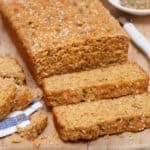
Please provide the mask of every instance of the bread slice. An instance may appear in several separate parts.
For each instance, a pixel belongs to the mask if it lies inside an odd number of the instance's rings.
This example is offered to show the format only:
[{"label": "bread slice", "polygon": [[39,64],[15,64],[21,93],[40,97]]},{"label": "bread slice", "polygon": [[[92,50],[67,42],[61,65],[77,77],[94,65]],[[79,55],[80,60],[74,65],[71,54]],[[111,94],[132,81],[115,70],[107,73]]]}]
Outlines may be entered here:
[{"label": "bread slice", "polygon": [[92,102],[85,102],[73,105],[59,106],[53,108],[53,113],[56,126],[57,129],[61,139],[65,141],[89,140],[95,139],[99,136],[121,133],[127,131],[134,132],[141,131],[145,129],[150,127],[150,93],[144,93],[144,94],[132,96],[126,96],[114,99],[96,101]]},{"label": "bread slice", "polygon": [[15,97],[13,101],[14,105],[13,109],[15,110],[17,109],[21,109],[25,107],[29,102],[30,104],[31,99],[31,95],[29,90],[25,83],[26,83],[25,74],[22,68],[18,62],[17,61],[17,60],[9,56],[4,56],[6,57],[0,57],[0,76],[1,78],[11,80],[16,88],[15,95]]},{"label": "bread slice", "polygon": [[32,115],[31,115],[30,119],[31,123],[25,127],[23,128],[18,128],[18,133],[23,137],[25,137],[30,140],[33,140],[38,137],[38,135],[42,133],[42,131],[46,128],[48,119],[47,115],[42,111],[37,111],[39,112],[36,112]]},{"label": "bread slice", "polygon": [[25,108],[31,101],[32,99],[31,94],[28,88],[25,83],[26,82],[25,77],[25,75],[21,67],[15,59],[11,57],[5,56],[7,57],[0,57],[0,86],[1,92],[0,113],[0,119],[2,119],[8,115],[11,111],[18,110]]},{"label": "bread slice", "polygon": [[127,61],[129,40],[127,34],[123,30],[119,24],[117,20],[114,19],[102,4],[99,0],[78,0],[80,1],[72,0],[62,0],[64,1],[56,0],[36,0],[35,4],[35,0],[23,1],[12,1],[0,0],[0,10],[2,14],[4,22],[7,27],[21,54],[28,65],[33,75],[40,85],[43,78],[48,77],[52,75],[83,71],[100,67],[107,66],[112,63],[123,63]]},{"label": "bread slice", "polygon": [[48,106],[55,106],[65,104],[75,103],[83,101],[89,101],[98,100],[102,98],[108,98],[117,97],[130,94],[136,94],[140,93],[145,92],[147,91],[148,83],[148,75],[137,64],[128,62],[128,63],[120,65],[112,66],[111,67],[82,72],[78,73],[68,74],[57,76],[50,77],[43,80],[43,88],[46,96],[45,97],[45,101]]},{"label": "bread slice", "polygon": [[10,112],[12,108],[12,101],[15,97],[15,94],[16,88],[13,82],[11,81],[13,80],[5,79],[0,78],[0,120],[7,116]]}]

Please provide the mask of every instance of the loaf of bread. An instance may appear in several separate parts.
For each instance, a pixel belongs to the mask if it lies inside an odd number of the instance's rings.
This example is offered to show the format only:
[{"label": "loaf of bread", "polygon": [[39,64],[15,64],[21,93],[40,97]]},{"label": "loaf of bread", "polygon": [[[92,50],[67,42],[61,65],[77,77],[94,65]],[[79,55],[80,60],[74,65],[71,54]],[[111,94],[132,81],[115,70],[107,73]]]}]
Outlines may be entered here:
[{"label": "loaf of bread", "polygon": [[21,1],[11,1],[1,0],[0,8],[5,24],[8,28],[13,39],[18,47],[18,49],[26,62],[36,80],[40,83],[43,78],[48,77],[52,75],[68,73],[93,69],[104,66],[114,63],[123,63],[127,61],[128,48],[129,40],[127,35],[120,26],[117,20],[114,19],[102,4],[99,0],[78,0],[80,1],[72,0],[62,0],[64,1],[56,0],[36,0],[35,4],[35,0]]},{"label": "loaf of bread", "polygon": [[144,93],[144,94],[132,96],[126,96],[114,99],[96,101],[92,102],[82,102],[82,103],[63,106],[58,106],[53,108],[53,113],[56,126],[57,129],[61,139],[65,140],[66,141],[89,140],[97,138],[99,136],[114,134],[125,132],[125,131],[134,132],[140,131],[150,127],[150,93]]},{"label": "loaf of bread", "polygon": [[104,98],[110,98],[117,97],[130,94],[136,94],[140,93],[145,92],[147,91],[148,83],[148,76],[146,72],[136,64],[131,62],[129,62],[124,64],[120,65],[111,66],[106,68],[97,69],[89,71],[85,71],[77,73],[68,74],[62,75],[58,75],[44,79],[43,82],[43,88],[45,92],[45,101],[48,106],[55,106],[64,104],[68,104],[75,103],[83,101],[89,101],[98,100]]},{"label": "loaf of bread", "polygon": [[25,75],[21,67],[14,58],[8,57],[0,57],[0,119],[2,119],[8,115],[11,111],[18,110],[25,108],[31,101],[32,99],[31,94],[28,88],[25,83],[26,82],[25,77]]}]

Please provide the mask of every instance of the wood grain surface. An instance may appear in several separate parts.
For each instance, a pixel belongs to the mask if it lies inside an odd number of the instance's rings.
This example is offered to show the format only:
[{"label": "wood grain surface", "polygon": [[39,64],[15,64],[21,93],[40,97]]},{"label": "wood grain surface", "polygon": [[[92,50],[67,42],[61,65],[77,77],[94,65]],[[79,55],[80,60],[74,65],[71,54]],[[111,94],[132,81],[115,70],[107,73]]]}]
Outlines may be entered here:
[{"label": "wood grain surface", "polygon": [[[118,135],[108,136],[98,138],[98,139],[91,142],[73,143],[65,143],[60,140],[55,129],[52,118],[50,110],[46,110],[49,117],[49,121],[48,126],[44,132],[36,141],[30,142],[24,139],[21,139],[21,143],[14,143],[13,141],[15,140],[16,136],[17,135],[13,135],[2,139],[0,139],[0,150],[18,150],[22,149],[26,150],[35,149],[39,146],[39,149],[43,150],[47,149],[66,150],[87,150],[85,149],[92,150],[138,150],[136,149],[143,150],[150,150],[150,129],[148,129],[142,132],[136,133],[126,133]],[[36,85],[31,76],[26,66],[17,52],[17,51],[14,45],[9,37],[3,24],[1,18],[0,19],[0,55],[10,55],[14,57],[20,62],[24,69],[27,77],[28,85],[32,88],[36,88]],[[124,15],[129,18],[133,20],[133,21],[141,32],[150,40],[150,16],[142,17],[137,17],[124,14],[118,11],[117,11],[113,8],[104,0],[103,0],[105,5],[111,12],[116,18],[121,15]],[[150,60],[139,50],[132,44],[130,44],[129,53],[129,59],[135,61],[140,65],[149,73],[150,69]]]}]

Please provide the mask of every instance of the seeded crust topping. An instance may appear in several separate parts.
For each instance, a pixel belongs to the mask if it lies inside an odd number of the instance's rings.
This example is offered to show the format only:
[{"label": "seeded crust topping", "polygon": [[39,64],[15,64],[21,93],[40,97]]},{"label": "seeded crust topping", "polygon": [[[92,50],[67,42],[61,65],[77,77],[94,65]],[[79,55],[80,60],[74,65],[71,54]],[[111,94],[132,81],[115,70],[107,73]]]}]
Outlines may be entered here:
[{"label": "seeded crust topping", "polygon": [[[107,35],[109,36],[114,34],[117,35],[118,33],[118,26],[120,30],[119,35],[124,33],[119,26],[118,23],[114,18],[110,16],[108,17],[109,13],[105,9],[105,8],[101,6],[102,4],[96,0],[90,1],[91,0],[81,1],[79,3],[74,0],[66,0],[62,1],[56,0],[43,0],[45,1],[37,0],[35,4],[35,0],[21,0],[23,1],[17,0],[14,1],[8,1],[4,2],[5,8],[9,10],[9,14],[14,14],[14,16],[11,16],[11,21],[15,21],[18,28],[22,29],[25,35],[24,37],[25,39],[31,47],[31,50],[35,50],[35,52],[38,50],[45,50],[41,47],[51,47],[53,51],[55,51],[55,47],[60,45],[63,43],[72,43],[72,41],[78,41],[78,42],[84,38],[98,37],[102,37]],[[11,8],[8,8],[10,4]],[[105,16],[103,12],[103,11],[105,11]],[[114,27],[112,30],[112,25]]]}]

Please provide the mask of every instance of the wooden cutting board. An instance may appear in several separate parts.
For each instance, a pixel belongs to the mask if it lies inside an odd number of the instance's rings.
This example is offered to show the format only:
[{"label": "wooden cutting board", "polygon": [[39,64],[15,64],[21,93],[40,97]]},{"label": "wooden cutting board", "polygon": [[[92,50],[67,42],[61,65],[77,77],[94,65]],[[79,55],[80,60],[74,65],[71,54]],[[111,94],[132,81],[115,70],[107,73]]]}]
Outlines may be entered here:
[{"label": "wooden cutting board", "polygon": [[[17,136],[15,135],[10,136],[2,139],[0,139],[0,150],[10,150],[25,149],[29,150],[30,149],[34,149],[38,148],[42,150],[49,149],[74,150],[78,149],[79,150],[111,150],[140,149],[149,150],[150,148],[150,128],[148,131],[148,129],[142,132],[136,133],[126,133],[118,135],[109,136],[101,137],[96,140],[91,142],[77,143],[65,143],[60,140],[55,129],[52,118],[50,110],[46,110],[46,107],[45,109],[49,117],[49,119],[48,126],[44,132],[36,141],[32,142],[30,142],[24,139],[17,139]],[[16,58],[24,68],[27,77],[28,85],[32,88],[33,88],[37,87],[30,74],[27,68],[23,62],[16,49],[14,45],[7,34],[5,27],[3,25],[1,18],[0,19],[0,55],[10,55]],[[136,25],[139,29],[146,37],[150,39],[150,16],[144,17],[138,17],[130,16],[126,14],[122,14],[121,12],[117,11],[108,4],[107,4],[105,0],[103,0],[107,8],[109,8],[114,16],[117,17],[120,15],[124,15],[129,18],[131,18]],[[149,73],[150,69],[150,60],[148,60],[144,54],[143,54],[131,44],[130,46],[129,53],[129,59],[135,61],[140,65]],[[15,142],[19,141],[18,142],[20,141],[20,143],[13,143]]]}]

